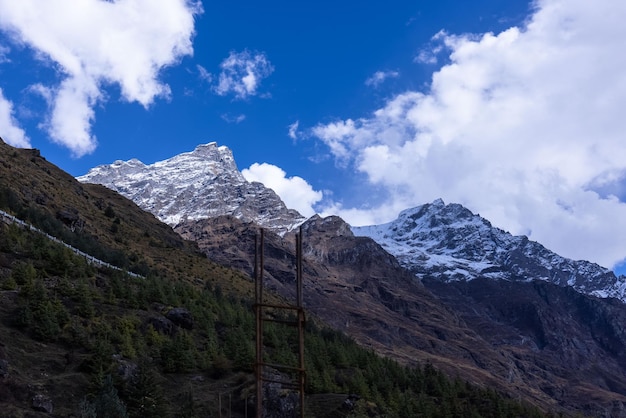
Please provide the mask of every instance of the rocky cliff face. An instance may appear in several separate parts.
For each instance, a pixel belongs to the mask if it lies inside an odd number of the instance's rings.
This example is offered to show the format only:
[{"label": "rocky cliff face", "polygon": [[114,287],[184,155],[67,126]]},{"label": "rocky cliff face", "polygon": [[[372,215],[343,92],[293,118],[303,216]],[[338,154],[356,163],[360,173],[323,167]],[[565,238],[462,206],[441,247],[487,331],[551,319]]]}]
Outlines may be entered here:
[{"label": "rocky cliff face", "polygon": [[424,285],[446,305],[454,307],[456,314],[496,350],[512,354],[507,382],[517,387],[529,385],[552,398],[553,404],[558,407],[575,407],[580,412],[590,416],[615,417],[626,416],[624,399],[626,394],[626,335],[623,328],[626,318],[626,309],[623,303],[615,299],[602,299],[582,294],[569,287],[563,287],[544,281],[520,282],[479,278],[475,280],[447,283],[434,279],[424,279]]},{"label": "rocky cliff face", "polygon": [[420,278],[433,277],[447,282],[472,280],[480,277],[502,280],[526,281],[541,280],[550,282],[560,286],[569,286],[579,292],[604,298],[611,297],[626,301],[626,277],[616,277],[612,271],[593,263],[566,259],[524,236],[514,236],[493,226],[486,220],[458,204],[445,204],[441,199],[431,203],[403,211],[397,219],[387,224],[352,228],[355,235],[369,236],[398,258],[402,265]]},{"label": "rocky cliff face", "polygon": [[288,209],[274,191],[257,182],[247,182],[238,169],[230,150],[213,142],[196,147],[194,151],[178,155],[166,160],[147,165],[136,159],[125,161],[117,161],[112,164],[99,166],[91,170],[85,175],[77,178],[81,182],[101,184],[132,200],[143,209],[154,214],[162,221],[173,226],[185,220],[196,220],[225,215],[232,215],[245,221],[251,221],[280,233],[290,230],[305,220],[297,211]]}]

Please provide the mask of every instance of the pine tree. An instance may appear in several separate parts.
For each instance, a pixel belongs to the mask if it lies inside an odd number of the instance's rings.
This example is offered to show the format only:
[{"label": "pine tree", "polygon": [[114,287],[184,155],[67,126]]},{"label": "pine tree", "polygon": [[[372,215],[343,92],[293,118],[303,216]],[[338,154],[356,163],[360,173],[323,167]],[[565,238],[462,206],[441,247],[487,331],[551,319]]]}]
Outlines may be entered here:
[{"label": "pine tree", "polygon": [[155,370],[148,362],[144,360],[139,365],[136,376],[127,384],[127,390],[128,394],[127,398],[129,417],[152,417],[157,418],[169,416],[167,409],[167,403],[164,398],[163,391],[159,382],[159,376]]},{"label": "pine tree", "polygon": [[29,282],[34,281],[37,277],[37,271],[31,262],[26,262],[28,263],[21,262],[16,264],[13,268],[11,272],[11,276],[15,281],[19,285],[23,285]]},{"label": "pine tree", "polygon": [[102,383],[102,387],[96,398],[95,398],[93,403],[95,408],[97,418],[129,418],[127,411],[126,406],[119,397],[118,392],[113,383],[112,375],[106,375]]}]

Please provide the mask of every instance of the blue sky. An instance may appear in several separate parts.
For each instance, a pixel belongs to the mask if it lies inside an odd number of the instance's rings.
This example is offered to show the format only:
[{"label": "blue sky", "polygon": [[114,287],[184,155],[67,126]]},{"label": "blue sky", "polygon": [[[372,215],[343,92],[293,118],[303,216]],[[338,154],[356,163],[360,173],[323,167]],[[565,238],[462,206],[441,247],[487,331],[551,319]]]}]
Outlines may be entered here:
[{"label": "blue sky", "polygon": [[513,234],[525,234],[564,256],[618,268],[626,256],[626,120],[621,109],[626,107],[625,5],[610,0],[468,1],[459,0],[366,2],[221,2],[173,0],[0,0],[0,136],[11,145],[39,148],[47,159],[77,177],[97,165],[135,158],[149,164],[213,141],[229,147],[245,176],[274,188],[288,205],[304,213],[338,214],[354,225],[389,222],[400,210],[436,200],[461,203]]}]

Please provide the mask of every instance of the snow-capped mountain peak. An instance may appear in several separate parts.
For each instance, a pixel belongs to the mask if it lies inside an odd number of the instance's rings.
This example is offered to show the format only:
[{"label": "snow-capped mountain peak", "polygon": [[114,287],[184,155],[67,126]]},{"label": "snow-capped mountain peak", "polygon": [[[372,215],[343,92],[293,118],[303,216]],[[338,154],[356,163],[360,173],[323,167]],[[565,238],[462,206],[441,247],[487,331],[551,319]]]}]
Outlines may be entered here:
[{"label": "snow-capped mountain peak", "polygon": [[560,256],[524,236],[516,236],[494,227],[485,219],[459,204],[445,204],[440,198],[431,203],[405,210],[399,214],[397,219],[387,224],[352,228],[354,235],[371,237],[393,255],[419,278],[435,278],[446,281],[471,280],[480,277],[509,280],[546,280],[562,286],[570,286],[582,293],[603,297],[616,297],[626,302],[626,283],[623,277],[617,277],[610,270],[586,261],[574,261]]},{"label": "snow-capped mountain peak", "polygon": [[259,183],[247,181],[238,169],[231,151],[227,146],[219,146],[214,141],[196,147],[193,151],[180,154],[168,159],[147,165],[136,159],[125,161],[116,161],[112,164],[95,167],[85,175],[77,178],[82,182],[101,184],[125,196],[169,225],[174,226],[183,221],[191,221],[223,215],[232,215],[245,221],[253,221],[278,233],[283,233],[304,222],[305,218],[296,211],[287,208],[275,192]]}]

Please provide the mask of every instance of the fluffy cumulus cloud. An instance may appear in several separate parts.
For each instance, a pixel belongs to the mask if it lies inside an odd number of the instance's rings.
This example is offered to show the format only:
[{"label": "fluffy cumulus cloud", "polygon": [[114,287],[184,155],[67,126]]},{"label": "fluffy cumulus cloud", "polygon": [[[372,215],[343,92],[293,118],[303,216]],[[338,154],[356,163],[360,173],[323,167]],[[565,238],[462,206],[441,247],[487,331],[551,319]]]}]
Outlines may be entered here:
[{"label": "fluffy cumulus cloud", "polygon": [[219,95],[225,96],[231,94],[237,99],[245,99],[258,94],[258,89],[262,80],[270,75],[274,70],[274,68],[264,53],[252,53],[247,50],[240,52],[231,52],[227,58],[220,65],[221,71],[219,75],[218,83],[215,87],[215,92]]},{"label": "fluffy cumulus cloud", "polygon": [[317,212],[312,207],[321,200],[323,196],[322,192],[313,190],[312,186],[300,177],[296,176],[287,178],[284,170],[276,166],[265,163],[260,164],[254,163],[247,169],[242,170],[243,175],[249,182],[256,181],[262,183],[276,192],[281,198],[287,207],[296,210],[304,216],[309,217]]},{"label": "fluffy cumulus cloud", "polygon": [[[468,35],[438,34],[439,39],[448,50],[450,62],[433,74],[429,90],[424,92],[407,91],[392,98],[382,107],[366,117],[318,125],[313,131],[343,165],[350,165],[366,175],[371,186],[387,188],[391,197],[377,212],[375,222],[388,221],[397,215],[395,209],[425,203],[441,197],[448,202],[462,203],[494,224],[515,234],[524,234],[567,257],[590,260],[610,267],[626,257],[626,205],[614,191],[625,191],[626,165],[626,118],[622,115],[626,104],[626,56],[623,52],[623,41],[626,37],[626,4],[607,0],[543,0],[535,3],[536,8],[523,27],[513,27],[498,34]],[[340,208],[346,219],[363,215],[362,211]]]},{"label": "fluffy cumulus cloud", "polygon": [[94,107],[105,100],[104,85],[119,85],[123,99],[130,102],[137,102],[147,108],[158,97],[167,97],[170,93],[169,87],[158,80],[159,72],[164,66],[173,65],[184,56],[192,53],[192,37],[194,33],[194,16],[202,12],[200,3],[189,0],[122,0],[112,1],[90,0],[0,0],[0,28],[16,43],[28,46],[34,50],[37,57],[59,71],[62,80],[58,86],[48,86],[50,93],[50,114],[45,125],[53,141],[68,147],[76,157],[92,152],[98,143],[90,130],[95,118]]},{"label": "fluffy cumulus cloud", "polygon": [[30,141],[25,132],[19,125],[19,124],[14,117],[13,104],[5,98],[2,89],[0,89],[0,132],[4,141],[9,144],[16,147],[30,147]]}]

